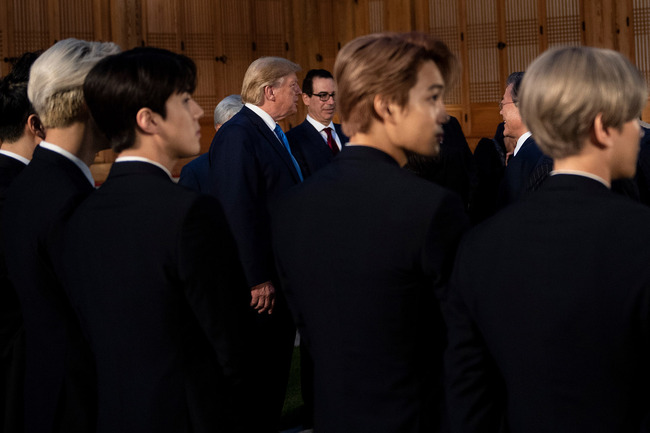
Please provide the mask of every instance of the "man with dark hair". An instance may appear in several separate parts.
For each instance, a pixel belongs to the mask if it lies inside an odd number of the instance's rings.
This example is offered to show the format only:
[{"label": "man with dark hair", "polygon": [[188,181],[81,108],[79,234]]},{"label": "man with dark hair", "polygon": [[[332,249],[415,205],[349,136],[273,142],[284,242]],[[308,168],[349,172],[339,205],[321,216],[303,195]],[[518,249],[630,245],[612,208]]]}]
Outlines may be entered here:
[{"label": "man with dark hair", "polygon": [[460,197],[402,168],[410,152],[431,156],[436,155],[447,115],[443,102],[444,92],[457,75],[455,57],[444,44],[423,33],[399,34],[386,33],[363,36],[348,43],[339,53],[335,65],[343,130],[350,134],[350,142],[333,161],[299,186],[288,192],[272,214],[274,244],[278,267],[296,323],[314,361],[314,430],[319,433],[386,432],[416,433],[442,430],[442,353],[445,341],[439,306],[454,255],[455,247],[467,221]]},{"label": "man with dark hair", "polygon": [[116,44],[85,41],[71,38],[58,42],[39,56],[30,69],[27,94],[42,125],[46,139],[35,148],[31,162],[13,182],[8,192],[1,225],[5,251],[12,251],[6,257],[8,273],[21,302],[26,338],[25,402],[25,428],[28,433],[71,432],[88,432],[94,428],[96,419],[96,381],[92,355],[60,282],[61,228],[74,208],[94,190],[94,181],[89,168],[97,152],[107,147],[107,141],[96,130],[83,99],[83,80],[90,69],[102,58],[120,51]]},{"label": "man with dark hair", "polygon": [[[27,85],[30,67],[40,53],[24,53],[16,63],[9,74],[0,81],[0,218],[8,189],[12,182],[26,166],[31,158],[35,147],[44,137],[39,121],[27,96]],[[0,237],[0,430],[7,432],[19,432],[23,430],[23,387],[25,360],[25,337],[20,303],[7,275],[2,242]]]},{"label": "man with dark hair", "polygon": [[235,258],[235,248],[219,205],[213,198],[190,191],[174,183],[169,172],[179,159],[197,153],[200,147],[200,118],[204,112],[191,96],[196,84],[196,67],[189,58],[157,48],[137,48],[102,60],[91,70],[84,84],[85,98],[93,118],[119,154],[104,184],[76,210],[66,227],[65,286],[93,350],[97,367],[99,405],[98,432],[192,432],[236,431],[231,419],[240,394],[242,357],[238,348],[243,338],[241,320],[247,304],[247,298],[237,290],[241,273]]},{"label": "man with dark hair", "polygon": [[553,168],[553,160],[542,153],[520,115],[518,94],[520,86],[524,76],[524,72],[513,72],[507,79],[505,92],[499,106],[504,122],[504,136],[516,140],[516,146],[512,156],[508,161],[500,187],[498,199],[498,206],[503,207],[522,199],[538,189]]},{"label": "man with dark hair", "polygon": [[287,137],[299,163],[303,169],[303,173],[306,178],[331,161],[334,156],[338,154],[347,141],[340,124],[335,124],[332,120],[336,111],[336,87],[333,77],[329,71],[322,69],[312,69],[307,72],[302,85],[302,99],[307,109],[308,113],[305,121],[288,132]]}]

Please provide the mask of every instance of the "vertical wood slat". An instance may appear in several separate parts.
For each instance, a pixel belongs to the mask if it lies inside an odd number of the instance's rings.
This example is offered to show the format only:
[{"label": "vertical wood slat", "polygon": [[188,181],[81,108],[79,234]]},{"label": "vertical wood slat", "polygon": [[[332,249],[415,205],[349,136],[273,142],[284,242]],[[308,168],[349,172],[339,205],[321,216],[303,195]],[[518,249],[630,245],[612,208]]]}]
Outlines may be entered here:
[{"label": "vertical wood slat", "polygon": [[371,33],[381,32],[385,30],[384,17],[384,0],[368,0],[368,11],[370,30]]},{"label": "vertical wood slat", "polygon": [[[460,59],[462,58],[460,37],[461,31],[458,16],[458,2],[455,0],[429,0],[429,24],[428,32],[445,43],[454,54]],[[460,84],[462,80],[458,80],[458,84],[452,88],[446,89],[445,100],[445,104],[461,104],[461,88]]]},{"label": "vertical wood slat", "polygon": [[468,69],[469,81],[469,97],[470,103],[478,103],[498,101],[500,97],[499,72],[499,54],[497,46],[497,28],[496,5],[495,0],[467,0],[467,40],[468,64],[463,66]]},{"label": "vertical wood slat", "polygon": [[183,0],[184,11],[182,19],[183,25],[183,35],[184,49],[183,53],[193,59],[197,67],[197,85],[194,95],[195,100],[200,104],[206,114],[211,113],[218,102],[219,93],[214,79],[215,73],[215,54],[218,50],[212,33],[214,28],[213,18],[215,5],[211,0]]},{"label": "vertical wood slat", "polygon": [[537,0],[506,0],[505,15],[507,54],[507,73],[515,71],[524,71],[529,63],[539,54],[540,48],[539,28]]},{"label": "vertical wood slat", "polygon": [[571,45],[575,46],[582,45],[582,36],[580,10],[579,0],[546,0],[546,7],[547,23],[546,34],[549,47],[560,45]]},{"label": "vertical wood slat", "polygon": [[227,58],[227,62],[223,67],[223,84],[226,95],[231,94],[239,94],[241,91],[242,80],[245,73],[253,58],[253,54],[251,50],[252,39],[251,18],[251,5],[249,1],[245,0],[221,0],[220,22],[223,29],[222,36],[223,53]]},{"label": "vertical wood slat", "polygon": [[59,37],[62,39],[72,37],[87,40],[94,40],[94,29],[93,25],[94,21],[92,3],[87,0],[69,0],[67,1],[62,1],[60,5],[60,33]]},{"label": "vertical wood slat", "polygon": [[268,56],[275,56],[286,57],[286,52],[285,43],[287,43],[285,35],[283,4],[282,0],[254,0],[254,24],[255,40],[257,47],[255,57]]},{"label": "vertical wood slat", "polygon": [[633,0],[634,36],[635,62],[637,67],[641,72],[645,78],[647,83],[650,83],[650,2],[641,0]]},{"label": "vertical wood slat", "polygon": [[146,12],[143,16],[145,21],[144,34],[144,38],[147,45],[166,49],[175,52],[180,52],[180,45],[178,37],[179,22],[178,17],[176,0],[143,0]]},{"label": "vertical wood slat", "polygon": [[47,4],[40,0],[12,0],[14,15],[13,14],[14,28],[13,34],[14,44],[14,54],[17,56],[25,52],[48,48],[53,43],[50,39],[50,30],[49,21],[47,15]]}]

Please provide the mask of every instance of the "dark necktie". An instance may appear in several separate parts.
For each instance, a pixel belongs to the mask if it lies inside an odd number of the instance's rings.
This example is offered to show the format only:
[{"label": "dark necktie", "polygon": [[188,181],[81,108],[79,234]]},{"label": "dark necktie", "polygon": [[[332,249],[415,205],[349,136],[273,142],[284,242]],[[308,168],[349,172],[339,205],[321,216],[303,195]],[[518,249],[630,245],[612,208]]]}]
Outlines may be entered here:
[{"label": "dark necktie", "polygon": [[274,131],[276,135],[280,141],[284,146],[289,154],[289,155],[301,181],[303,181],[303,177],[299,166],[296,160],[292,154],[288,141],[286,137],[279,124],[276,123],[276,127],[275,127]]},{"label": "dark necktie", "polygon": [[332,128],[328,127],[324,129],[324,131],[327,136],[327,144],[330,148],[333,155],[335,155],[339,153],[339,149],[337,144],[332,135],[331,129]]}]

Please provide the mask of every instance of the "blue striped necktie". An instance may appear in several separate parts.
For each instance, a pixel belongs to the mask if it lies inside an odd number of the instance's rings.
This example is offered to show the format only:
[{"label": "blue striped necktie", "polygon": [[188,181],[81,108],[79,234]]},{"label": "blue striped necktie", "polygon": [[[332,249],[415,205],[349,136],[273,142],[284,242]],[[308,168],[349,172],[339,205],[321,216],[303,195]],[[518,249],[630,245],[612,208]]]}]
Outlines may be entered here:
[{"label": "blue striped necktie", "polygon": [[275,134],[284,146],[288,152],[301,181],[303,181],[303,177],[299,166],[296,160],[292,154],[288,141],[286,137],[279,124],[276,123],[276,126],[274,130]]}]

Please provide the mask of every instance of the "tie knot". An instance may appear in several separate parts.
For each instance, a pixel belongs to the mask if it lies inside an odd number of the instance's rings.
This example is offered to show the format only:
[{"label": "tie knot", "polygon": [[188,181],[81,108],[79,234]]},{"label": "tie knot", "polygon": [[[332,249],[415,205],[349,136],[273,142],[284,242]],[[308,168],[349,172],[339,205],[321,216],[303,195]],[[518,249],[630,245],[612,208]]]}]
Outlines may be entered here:
[{"label": "tie knot", "polygon": [[325,129],[324,127],[324,131],[328,137],[332,137],[331,130],[331,128],[330,127],[326,127]]},{"label": "tie knot", "polygon": [[276,123],[276,125],[274,131],[274,132],[279,135],[284,133],[283,132],[282,129],[280,125]]}]

